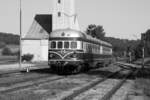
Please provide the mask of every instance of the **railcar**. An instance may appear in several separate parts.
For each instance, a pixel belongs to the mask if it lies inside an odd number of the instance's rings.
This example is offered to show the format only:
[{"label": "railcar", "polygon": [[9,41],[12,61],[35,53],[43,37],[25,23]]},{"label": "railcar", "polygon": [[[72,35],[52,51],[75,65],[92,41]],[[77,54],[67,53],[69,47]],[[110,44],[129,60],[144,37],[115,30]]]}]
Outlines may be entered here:
[{"label": "railcar", "polygon": [[98,67],[103,64],[104,65],[106,65],[106,61],[108,63],[110,63],[112,54],[112,45],[109,43],[99,40],[79,31],[74,30],[70,29],[63,29],[61,30],[57,30],[52,32],[49,37],[49,46],[48,51],[49,49],[48,62],[50,67],[53,71],[60,72],[65,73],[63,72],[76,73],[82,71],[88,70],[89,69]]}]

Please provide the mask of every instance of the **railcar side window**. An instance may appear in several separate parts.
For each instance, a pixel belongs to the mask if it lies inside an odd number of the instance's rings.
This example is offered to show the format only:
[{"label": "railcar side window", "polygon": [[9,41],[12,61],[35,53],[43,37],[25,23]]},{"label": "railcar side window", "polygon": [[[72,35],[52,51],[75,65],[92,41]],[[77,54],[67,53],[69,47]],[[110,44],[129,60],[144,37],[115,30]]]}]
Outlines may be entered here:
[{"label": "railcar side window", "polygon": [[71,48],[77,48],[77,42],[71,42]]},{"label": "railcar side window", "polygon": [[56,42],[52,41],[54,42],[51,42],[51,48],[56,48]]},{"label": "railcar side window", "polygon": [[62,48],[63,44],[62,42],[58,42],[58,48]]},{"label": "railcar side window", "polygon": [[64,42],[64,48],[69,48],[69,42]]}]

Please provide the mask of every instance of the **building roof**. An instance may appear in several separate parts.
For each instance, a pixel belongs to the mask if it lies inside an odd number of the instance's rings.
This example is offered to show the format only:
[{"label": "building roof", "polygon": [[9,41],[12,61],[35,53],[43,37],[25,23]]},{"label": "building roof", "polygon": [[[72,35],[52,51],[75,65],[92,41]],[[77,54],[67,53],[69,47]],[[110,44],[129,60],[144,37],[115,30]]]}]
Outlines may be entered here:
[{"label": "building roof", "polygon": [[40,14],[36,15],[34,19],[43,27],[41,28],[44,28],[49,34],[52,30],[52,15],[48,14]]},{"label": "building roof", "polygon": [[48,39],[49,35],[52,30],[52,15],[48,14],[37,14],[34,18],[33,22],[29,30],[25,36],[25,37],[22,38],[24,39]]}]

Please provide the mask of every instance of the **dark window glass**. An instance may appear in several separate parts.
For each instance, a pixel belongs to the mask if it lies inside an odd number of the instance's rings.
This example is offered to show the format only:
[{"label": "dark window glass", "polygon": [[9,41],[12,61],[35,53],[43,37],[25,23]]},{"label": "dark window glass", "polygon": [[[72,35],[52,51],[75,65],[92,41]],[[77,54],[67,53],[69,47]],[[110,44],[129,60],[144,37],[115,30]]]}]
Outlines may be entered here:
[{"label": "dark window glass", "polygon": [[61,3],[61,0],[58,0],[58,3]]},{"label": "dark window glass", "polygon": [[69,42],[64,42],[64,48],[69,48]]},{"label": "dark window glass", "polygon": [[62,42],[58,42],[58,48],[62,48],[63,43]]},{"label": "dark window glass", "polygon": [[52,41],[54,42],[51,42],[51,48],[56,48],[56,42]]},{"label": "dark window glass", "polygon": [[71,48],[77,48],[77,42],[71,42]]},{"label": "dark window glass", "polygon": [[61,15],[61,12],[58,12],[58,17],[62,16]]}]

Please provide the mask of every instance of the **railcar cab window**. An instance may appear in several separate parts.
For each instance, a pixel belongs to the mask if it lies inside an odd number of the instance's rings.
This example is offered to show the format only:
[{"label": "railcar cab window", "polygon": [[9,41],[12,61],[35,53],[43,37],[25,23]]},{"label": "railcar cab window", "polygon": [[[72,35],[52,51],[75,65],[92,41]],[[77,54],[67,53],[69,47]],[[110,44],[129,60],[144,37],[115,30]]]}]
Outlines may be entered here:
[{"label": "railcar cab window", "polygon": [[56,48],[56,43],[57,42],[53,41],[51,43],[51,48]]},{"label": "railcar cab window", "polygon": [[71,48],[73,49],[77,48],[77,42],[71,42]]},{"label": "railcar cab window", "polygon": [[64,48],[69,48],[69,42],[64,42]]},{"label": "railcar cab window", "polygon": [[63,47],[63,43],[62,42],[58,42],[58,48],[62,48]]}]

